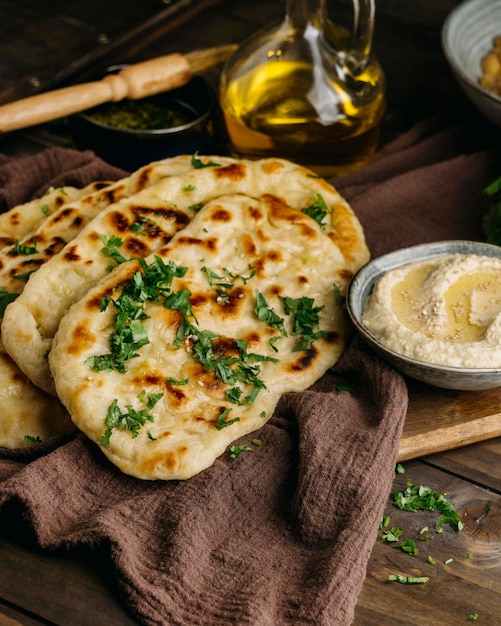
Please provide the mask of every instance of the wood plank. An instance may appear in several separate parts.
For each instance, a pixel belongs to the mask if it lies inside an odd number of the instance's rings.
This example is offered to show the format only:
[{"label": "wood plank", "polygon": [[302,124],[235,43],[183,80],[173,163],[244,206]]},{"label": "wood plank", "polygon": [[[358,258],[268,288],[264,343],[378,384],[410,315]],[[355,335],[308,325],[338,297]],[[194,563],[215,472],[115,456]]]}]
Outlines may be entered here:
[{"label": "wood plank", "polygon": [[489,489],[496,493],[501,494],[501,438],[498,437],[468,446],[427,457],[423,460],[428,464],[447,471],[456,475],[467,476],[472,482]]},{"label": "wood plank", "polygon": [[[0,5],[0,103],[9,102],[54,87],[73,76],[76,72],[121,49],[125,44],[129,46],[161,28],[164,32],[181,23],[180,17],[187,19],[208,5],[207,0],[170,0],[164,3],[157,0],[144,0],[140,3],[120,0],[109,0],[105,3],[95,0],[66,2],[62,0],[49,0],[43,3],[32,0],[3,0]],[[214,4],[217,0],[211,0],[210,4]]]},{"label": "wood plank", "polygon": [[422,456],[456,448],[495,437],[501,436],[501,395],[498,389],[478,391],[460,391],[440,389],[409,380],[409,405],[398,455],[400,461],[416,458]]},{"label": "wood plank", "polygon": [[[417,460],[404,463],[406,473],[395,478],[393,489],[404,489],[408,478],[445,494],[462,516],[466,528],[458,533],[445,525],[443,534],[436,534],[435,525],[438,516],[436,512],[408,512],[398,510],[390,503],[383,514],[390,517],[390,526],[399,526],[404,532],[403,538],[415,540],[419,550],[418,556],[411,556],[383,541],[380,533],[368,565],[367,576],[357,605],[354,626],[387,626],[443,624],[453,626],[468,623],[468,616],[478,612],[481,625],[497,626],[501,612],[501,554],[498,548],[501,537],[501,494],[495,494]],[[0,560],[5,566],[0,569],[0,595],[8,599],[10,606],[21,606],[27,614],[39,615],[41,623],[87,626],[90,614],[93,624],[112,626],[133,625],[137,624],[128,613],[113,590],[113,582],[104,574],[107,566],[68,555],[41,553],[5,538],[0,540]],[[404,585],[386,580],[390,573],[431,577],[426,585]],[[421,530],[425,525],[430,529],[425,533],[434,536],[429,541],[420,541]],[[428,554],[436,559],[435,565],[427,562]],[[19,618],[24,626],[32,623]]]},{"label": "wood plank", "polygon": [[[34,617],[39,616],[42,622],[63,626],[88,626],[90,617],[93,626],[136,626],[138,622],[130,615],[120,601],[116,592],[111,574],[107,574],[109,566],[107,562],[99,562],[96,558],[93,562],[85,561],[84,556],[80,559],[61,553],[44,553],[34,548],[26,547],[6,537],[0,537],[0,612],[3,608],[1,602],[10,607],[17,607],[20,614]],[[26,626],[31,623],[24,619],[20,622]]]},{"label": "wood plank", "polygon": [[0,626],[39,626],[47,623],[44,621],[40,621],[38,618],[29,616],[11,607],[7,606],[0,601]]},{"label": "wood plank", "polygon": [[[501,613],[501,554],[499,550],[501,535],[501,496],[471,484],[464,480],[428,466],[421,462],[414,461],[405,464],[406,474],[395,479],[394,490],[405,489],[407,478],[417,485],[426,485],[447,497],[461,516],[465,526],[459,533],[447,525],[442,534],[437,534],[435,527],[439,514],[429,511],[408,512],[399,510],[390,503],[383,514],[390,517],[389,527],[397,526],[402,529],[401,543],[407,539],[414,541],[419,551],[416,556],[411,556],[382,539],[382,530],[374,547],[367,571],[367,577],[357,604],[354,626],[387,626],[443,624],[454,626],[468,623],[469,616],[478,613],[478,624],[498,626]],[[427,584],[406,585],[388,581],[389,574],[430,577]],[[433,564],[428,562],[428,555],[437,561]],[[427,540],[419,540],[428,535],[433,538]],[[429,528],[425,533],[419,532],[425,527]]]}]

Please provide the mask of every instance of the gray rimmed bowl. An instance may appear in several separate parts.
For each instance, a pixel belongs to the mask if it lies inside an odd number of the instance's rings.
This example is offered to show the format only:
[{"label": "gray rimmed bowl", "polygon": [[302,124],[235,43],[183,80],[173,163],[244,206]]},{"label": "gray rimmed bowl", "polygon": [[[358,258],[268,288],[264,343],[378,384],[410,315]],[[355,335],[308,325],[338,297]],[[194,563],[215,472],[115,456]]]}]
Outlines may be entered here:
[{"label": "gray rimmed bowl", "polygon": [[388,348],[375,337],[365,326],[361,320],[365,300],[371,292],[376,281],[388,271],[416,261],[421,261],[449,254],[473,254],[501,258],[501,247],[478,242],[462,240],[454,240],[423,244],[398,250],[372,260],[358,271],[350,284],[347,295],[347,310],[357,331],[375,351],[380,356],[405,375],[436,387],[459,390],[480,390],[501,387],[501,368],[465,368],[440,365],[422,361],[404,356]]},{"label": "gray rimmed bowl", "polygon": [[492,50],[493,40],[496,36],[501,35],[501,0],[466,0],[454,8],[446,18],[442,27],[441,39],[442,47],[445,57],[462,89],[471,101],[485,117],[501,129],[501,98],[481,86],[478,81],[482,74],[481,63],[484,56]]}]

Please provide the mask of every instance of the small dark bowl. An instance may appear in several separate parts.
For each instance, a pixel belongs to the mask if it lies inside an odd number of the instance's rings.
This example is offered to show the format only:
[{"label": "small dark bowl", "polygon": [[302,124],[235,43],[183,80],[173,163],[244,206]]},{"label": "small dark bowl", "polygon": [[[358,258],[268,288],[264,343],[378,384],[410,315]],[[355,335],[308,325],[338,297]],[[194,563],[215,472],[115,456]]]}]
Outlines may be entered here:
[{"label": "small dark bowl", "polygon": [[[149,102],[161,107],[182,110],[189,115],[189,121],[179,126],[149,130],[130,130],[102,123],[91,117],[92,113],[111,105],[106,105],[72,116],[69,121],[75,145],[81,150],[90,149],[105,161],[120,168],[131,171],[151,162],[182,154],[204,153],[210,142],[212,130],[215,99],[211,88],[203,78],[196,76],[191,79],[189,83],[177,89],[136,101],[136,103]],[[125,66],[116,66],[108,69],[108,73],[116,72]]]}]

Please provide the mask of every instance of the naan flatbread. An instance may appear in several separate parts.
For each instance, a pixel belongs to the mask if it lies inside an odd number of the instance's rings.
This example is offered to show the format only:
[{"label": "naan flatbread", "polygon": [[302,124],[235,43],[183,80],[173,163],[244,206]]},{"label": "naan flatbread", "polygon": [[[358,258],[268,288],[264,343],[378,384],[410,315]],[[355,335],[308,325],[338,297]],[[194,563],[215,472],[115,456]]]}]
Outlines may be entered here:
[{"label": "naan flatbread", "polygon": [[[144,257],[162,246],[179,230],[185,227],[200,208],[212,200],[237,193],[259,198],[267,193],[299,211],[304,210],[321,216],[322,226],[318,228],[337,245],[343,256],[345,273],[350,277],[368,256],[361,227],[347,203],[333,187],[301,166],[279,159],[266,159],[259,161],[238,160],[227,157],[206,157],[200,159],[184,156],[171,159],[178,174],[165,177],[155,184],[102,210],[63,250],[51,258],[31,276],[21,295],[7,307],[2,326],[4,343],[7,351],[26,375],[45,392],[55,395],[55,388],[47,361],[53,338],[61,320],[72,304],[78,301],[95,282],[109,271],[110,259],[103,252],[103,238],[118,236],[124,243],[117,249],[125,258]],[[164,169],[170,163],[168,158],[164,163]]]},{"label": "naan flatbread", "polygon": [[23,374],[6,354],[0,338],[0,446],[10,448],[19,448],[28,446],[35,442],[44,440],[76,429],[66,410],[57,398],[46,394],[38,388]]},{"label": "naan flatbread", "polygon": [[68,186],[60,187],[56,189],[50,189],[41,197],[13,208],[0,214],[0,248],[8,245],[12,245],[18,240],[30,234],[49,216],[64,205],[96,190],[106,183],[94,182],[83,188],[79,188]]},{"label": "naan flatbread", "polygon": [[[4,244],[0,252],[0,289],[4,291],[2,298],[8,298],[23,291],[30,273],[37,270],[80,231],[94,216],[111,204],[150,186],[165,176],[176,175],[191,167],[190,157],[181,156],[145,166],[128,177],[116,182],[97,181],[81,189],[66,187],[49,192],[41,198],[14,208],[0,216],[0,245]],[[35,441],[73,430],[74,426],[58,398],[47,394],[33,383],[6,351],[0,336],[0,397],[2,409],[0,417],[0,445],[9,448],[23,447]],[[50,308],[50,300],[47,290],[43,288],[39,305]],[[47,367],[46,355],[42,355],[45,367]],[[4,329],[2,320],[1,330],[3,335]],[[38,337],[41,329],[37,329]]]},{"label": "naan flatbread", "polygon": [[[142,479],[186,479],[210,466],[232,441],[261,427],[271,416],[282,393],[306,389],[339,359],[349,335],[349,325],[341,300],[354,270],[367,259],[368,253],[357,220],[344,203],[341,211],[346,229],[329,227],[324,233],[318,223],[277,196],[266,193],[256,197],[257,184],[248,191],[224,193],[206,203],[186,228],[178,232],[169,244],[141,262],[134,260],[120,265],[81,298],[61,320],[48,358],[58,395],[76,424],[124,472]],[[273,189],[282,196],[299,186],[289,177],[286,186]],[[275,162],[275,166],[290,171],[290,166]],[[324,193],[336,194],[324,185]],[[305,178],[304,169],[295,172]]]},{"label": "naan flatbread", "polygon": [[131,175],[113,183],[93,183],[94,190],[75,200],[63,204],[39,224],[38,228],[17,239],[11,246],[4,247],[0,259],[0,286],[12,293],[19,293],[24,290],[23,281],[17,278],[36,271],[45,263],[63,249],[65,245],[77,236],[79,232],[103,210],[148,188],[165,177],[175,176],[191,167],[189,157],[180,156],[153,163],[138,170]]}]

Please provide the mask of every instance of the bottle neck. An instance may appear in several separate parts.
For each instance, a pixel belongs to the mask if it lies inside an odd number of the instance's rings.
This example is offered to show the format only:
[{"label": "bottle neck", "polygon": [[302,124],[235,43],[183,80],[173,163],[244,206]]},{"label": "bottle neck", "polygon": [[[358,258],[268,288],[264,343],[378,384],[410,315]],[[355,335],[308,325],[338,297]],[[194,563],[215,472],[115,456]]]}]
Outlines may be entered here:
[{"label": "bottle neck", "polygon": [[[342,53],[352,72],[356,73],[363,70],[367,64],[371,50],[375,15],[375,0],[353,0],[353,25],[351,46]],[[285,0],[285,22],[295,33],[309,33],[308,39],[316,38],[324,29],[327,19],[327,0]]]},{"label": "bottle neck", "polygon": [[325,0],[286,0],[285,9],[285,20],[295,31],[304,31],[311,24],[320,29],[323,23],[325,14]]}]

